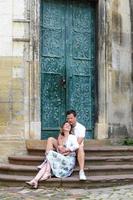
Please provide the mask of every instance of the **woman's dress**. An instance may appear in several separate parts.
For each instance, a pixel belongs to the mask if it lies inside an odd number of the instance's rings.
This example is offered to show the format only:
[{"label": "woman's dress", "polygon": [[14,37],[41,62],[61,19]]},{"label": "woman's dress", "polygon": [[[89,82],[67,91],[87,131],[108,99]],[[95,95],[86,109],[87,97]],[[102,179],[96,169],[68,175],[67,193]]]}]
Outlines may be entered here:
[{"label": "woman's dress", "polygon": [[76,155],[75,151],[78,149],[79,145],[77,141],[77,139],[75,135],[69,135],[67,140],[65,144],[65,147],[70,149],[71,152],[67,155],[65,156],[60,153],[56,152],[52,150],[49,151],[47,155],[47,160],[49,161],[52,171],[53,175],[60,178],[63,177],[67,177],[71,175],[75,166],[76,159]]}]

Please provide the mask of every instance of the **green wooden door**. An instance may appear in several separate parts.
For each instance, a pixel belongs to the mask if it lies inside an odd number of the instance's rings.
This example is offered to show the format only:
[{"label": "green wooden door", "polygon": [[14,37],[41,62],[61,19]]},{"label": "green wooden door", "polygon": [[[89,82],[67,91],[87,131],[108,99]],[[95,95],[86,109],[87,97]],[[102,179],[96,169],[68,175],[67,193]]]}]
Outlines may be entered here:
[{"label": "green wooden door", "polygon": [[52,136],[56,136],[59,131],[59,127],[65,119],[65,113],[67,109],[75,109],[78,114],[78,120],[87,127],[87,131],[86,138],[93,138],[95,118],[95,47],[95,3],[88,0],[81,0],[83,1],[75,0],[42,0],[41,11],[40,51],[41,69],[41,111],[42,133],[42,139]]}]

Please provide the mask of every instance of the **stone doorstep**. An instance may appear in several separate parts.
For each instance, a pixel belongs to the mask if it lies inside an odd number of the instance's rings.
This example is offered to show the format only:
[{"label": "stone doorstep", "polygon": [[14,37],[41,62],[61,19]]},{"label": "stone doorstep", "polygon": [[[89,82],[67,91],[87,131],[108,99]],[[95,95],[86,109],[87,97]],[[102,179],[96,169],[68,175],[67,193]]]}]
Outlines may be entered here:
[{"label": "stone doorstep", "polygon": [[[133,165],[128,165],[128,164],[126,165],[111,165],[95,166],[91,166],[85,167],[85,171],[86,175],[91,174],[89,175],[95,174],[93,175],[98,176],[102,174],[104,175],[108,173],[109,174],[113,175],[114,173],[121,174],[132,174],[133,172]],[[31,174],[35,175],[38,170],[37,171],[37,166],[18,165],[11,164],[0,164],[0,172],[4,174],[5,173],[9,174],[13,174],[13,172],[15,176],[15,174],[26,175]],[[76,174],[80,173],[79,172],[79,168],[77,166],[74,170],[72,177]]]},{"label": "stone doorstep", "polygon": [[9,161],[11,160],[22,161],[20,160],[24,161],[22,160],[27,161],[41,161],[41,163],[44,159],[44,156],[38,156],[34,155],[36,156],[32,155],[25,155],[21,156],[10,156],[8,157]]},{"label": "stone doorstep", "polygon": [[[118,162],[125,161],[129,162],[127,161],[133,161],[133,156],[108,156],[110,157],[106,156],[86,156],[85,158],[86,162],[88,161],[92,162],[90,161],[105,161],[103,162],[107,161],[112,162],[110,161],[115,162],[117,161]],[[8,157],[9,161],[15,161],[13,162],[17,161],[15,162],[19,161],[17,162],[22,161],[26,161],[24,162],[28,161],[35,162],[33,161],[37,162],[41,162],[40,163],[44,160],[44,156],[30,155],[25,155],[21,156],[10,156]]]},{"label": "stone doorstep", "polygon": [[[131,175],[122,175],[98,176],[88,176],[86,181],[80,181],[78,176],[63,178],[65,179],[56,178],[52,178],[45,181],[40,182],[39,186],[42,187],[55,187],[80,188],[88,188],[105,187],[115,185],[123,185],[131,183],[133,183],[133,175],[129,174]],[[20,176],[6,175],[0,174],[0,185],[3,186],[18,186],[18,184],[22,186],[26,186],[25,182],[31,180],[32,178],[32,176]]]},{"label": "stone doorstep", "polygon": [[[117,185],[123,185],[128,183],[133,183],[133,174],[132,176],[133,165],[125,164],[127,165],[122,165],[116,164],[118,165],[107,164],[108,161],[115,161],[120,162],[124,160],[124,161],[128,162],[133,160],[133,156],[126,155],[124,156],[120,156],[116,155],[116,151],[126,152],[131,151],[129,152],[133,152],[133,147],[127,147],[121,146],[123,147],[101,146],[103,147],[97,146],[92,146],[88,148],[85,149],[88,150],[89,148],[90,152],[91,156],[86,156],[86,161],[96,161],[94,160],[101,161],[101,160],[106,163],[103,165],[95,165],[89,164],[88,167],[85,167],[85,171],[86,175],[90,175],[87,178],[87,181],[79,181],[78,173],[79,169],[80,168],[75,168],[72,176],[64,179],[53,178],[49,180],[41,182],[40,186],[43,187],[53,187],[82,188],[86,188],[84,187],[90,188],[103,187]],[[0,173],[0,185],[12,186],[16,186],[19,184],[25,185],[25,181],[27,181],[34,177],[29,174],[36,172],[37,168],[34,164],[37,162],[40,164],[43,160],[44,156],[29,155],[21,156],[9,156],[9,160],[10,164],[0,165],[1,172],[2,172],[3,169],[3,172],[4,173]],[[91,152],[107,151],[112,152],[112,148],[113,150],[113,156],[103,156],[105,155],[97,156],[92,156]],[[18,174],[20,171],[24,171],[21,173],[27,173],[27,176],[22,174],[20,175],[15,175],[16,171]],[[29,161],[33,165],[27,166],[23,166]],[[111,170],[115,173],[117,174],[115,175],[111,175]],[[17,165],[13,164],[11,164],[12,161],[17,163]],[[13,173],[11,174],[3,174],[7,172],[8,173]],[[105,173],[106,175],[100,176]],[[38,149],[39,151],[42,149]],[[90,174],[89,173],[90,170]]]},{"label": "stone doorstep", "polygon": [[[85,163],[85,167],[97,166],[112,165],[133,165],[133,156],[128,156],[127,158],[123,156],[118,156],[120,157],[113,157],[109,158],[105,157],[106,158],[102,157],[86,157]],[[27,156],[19,157],[15,156],[17,157],[10,157],[9,162],[10,164],[19,165],[35,166],[39,165],[43,162],[44,158],[43,157],[33,156]],[[79,164],[75,165],[78,166],[78,165]]]},{"label": "stone doorstep", "polygon": [[[40,186],[45,187],[59,187],[82,188],[86,187],[93,188],[101,186],[102,187],[115,185],[122,184],[133,183],[133,166],[127,163],[123,165],[118,164],[118,163],[123,161],[128,162],[133,161],[133,156],[129,156],[128,153],[133,153],[133,147],[121,146],[103,146],[94,145],[87,147],[85,147],[85,151],[88,151],[90,154],[90,156],[86,156],[86,164],[85,171],[86,175],[90,175],[87,177],[87,181],[80,181],[78,176],[79,168],[75,168],[72,176],[64,179],[53,178],[49,180],[41,182]],[[19,184],[25,185],[25,181],[27,181],[33,178],[32,173],[36,173],[37,169],[36,165],[41,163],[44,159],[44,156],[31,155],[27,154],[29,155],[9,156],[9,160],[10,164],[0,164],[0,185],[16,186]],[[33,150],[34,152],[38,151],[39,153],[43,150],[44,153],[44,147],[47,141],[40,141],[44,146],[38,146],[38,141],[35,150],[32,142],[28,147],[28,153]],[[95,153],[98,152],[110,152],[114,154],[108,156],[102,155],[96,156]],[[102,165],[96,165],[91,163],[92,161],[95,162],[103,161],[105,163]],[[108,162],[117,162],[117,164],[113,164],[108,164]],[[117,151],[121,152],[120,156],[117,155]],[[29,162],[29,167],[25,164]],[[122,156],[123,152],[127,154]],[[15,174],[20,173],[20,176]],[[111,175],[115,173],[117,175]],[[27,175],[22,174],[28,174]]]},{"label": "stone doorstep", "polygon": [[[43,150],[45,149],[47,140],[26,140],[25,143],[26,141],[26,145],[27,149],[39,149]],[[84,145],[85,143],[85,147],[92,146],[100,146],[107,145],[111,145],[111,141],[108,139],[98,140],[92,139],[88,139],[90,140],[85,140]]]},{"label": "stone doorstep", "polygon": [[[116,156],[118,160],[118,157],[119,156],[132,156],[133,154],[133,146],[119,146],[101,145],[97,144],[101,142],[102,141],[93,140],[89,140],[85,142],[85,148],[84,146],[85,152],[86,158],[87,158],[87,162],[92,162],[87,157],[89,157],[93,159],[93,157],[98,157],[103,156],[104,158],[103,161],[100,159],[101,160],[101,164],[103,164],[102,162],[105,160],[107,162],[107,158],[105,159],[105,157],[109,157],[110,157],[110,160],[108,162],[112,162],[111,159],[112,156]],[[26,140],[27,151],[28,155],[34,156],[36,155],[40,156],[44,156],[45,152],[46,142],[46,140],[28,140],[27,142]],[[124,162],[129,159],[124,159],[123,157],[123,164],[125,164]],[[114,162],[118,162],[119,161],[117,160]],[[96,159],[97,161],[99,160],[97,159]],[[90,141],[90,145],[89,143]],[[94,163],[94,160],[93,161]],[[122,160],[121,161],[122,163]],[[131,160],[130,161],[131,163]]]},{"label": "stone doorstep", "polygon": [[[120,152],[124,152],[131,151],[133,154],[133,146],[128,147],[130,146],[87,146],[89,147],[85,146],[84,149],[85,151],[94,152],[115,152],[119,151]],[[41,147],[35,147],[29,146],[31,147],[27,147],[27,150],[30,154],[33,150],[33,152],[43,152],[43,153],[45,152],[45,148],[40,146]]]}]

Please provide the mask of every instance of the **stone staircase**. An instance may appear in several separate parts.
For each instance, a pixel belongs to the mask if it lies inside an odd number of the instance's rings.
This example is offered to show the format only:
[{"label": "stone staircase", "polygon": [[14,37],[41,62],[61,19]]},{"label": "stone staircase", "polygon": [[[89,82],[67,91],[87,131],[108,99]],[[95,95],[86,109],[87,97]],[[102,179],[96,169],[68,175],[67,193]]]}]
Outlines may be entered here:
[{"label": "stone staircase", "polygon": [[[78,164],[75,168],[73,173],[71,177],[66,178],[62,179],[58,178],[52,178],[46,181],[42,181],[39,186],[42,187],[51,187],[84,188],[91,188],[112,186],[116,185],[133,184],[133,147],[121,146],[110,146],[103,143],[92,141],[94,142],[85,142],[85,172],[87,176],[87,181],[79,181],[78,175],[79,171]],[[37,172],[37,166],[43,161],[44,157],[45,148],[46,142],[44,141],[27,141],[27,155],[19,156],[9,156],[9,163],[5,164],[0,164],[0,185],[11,186],[25,186],[25,182],[31,179]]]}]

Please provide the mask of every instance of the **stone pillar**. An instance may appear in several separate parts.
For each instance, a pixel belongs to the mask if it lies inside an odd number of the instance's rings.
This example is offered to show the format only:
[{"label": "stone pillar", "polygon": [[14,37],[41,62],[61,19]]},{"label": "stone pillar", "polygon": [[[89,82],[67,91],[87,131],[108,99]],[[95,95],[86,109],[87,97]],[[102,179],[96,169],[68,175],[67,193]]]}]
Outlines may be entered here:
[{"label": "stone pillar", "polygon": [[28,99],[27,97],[25,100],[30,103],[29,104],[27,108],[28,115],[27,116],[25,122],[25,138],[28,139],[40,139],[41,137],[41,131],[40,112],[40,74],[39,55],[39,33],[40,21],[39,23],[40,15],[40,1],[38,0],[33,0],[29,2],[30,14],[30,40],[29,59],[29,67],[27,79],[28,79],[28,83],[26,88],[28,96],[27,94]]},{"label": "stone pillar", "polygon": [[133,94],[131,77],[132,69],[132,61],[131,56],[132,52],[131,47],[131,16],[130,9],[131,5],[129,0],[124,1],[118,0],[111,0],[109,5],[111,16],[110,25],[111,29],[110,30],[111,34],[110,38],[111,44],[111,52],[112,56],[110,68],[108,78],[109,76],[108,105],[108,111],[109,137],[116,140],[120,140],[133,134],[131,129],[132,123],[132,92]]},{"label": "stone pillar", "polygon": [[98,61],[97,65],[98,71],[98,122],[96,123],[95,130],[95,138],[98,139],[104,139],[108,137],[107,132],[108,128],[107,123],[107,80],[106,57],[106,16],[107,18],[106,1],[104,0],[99,0],[98,5]]}]

